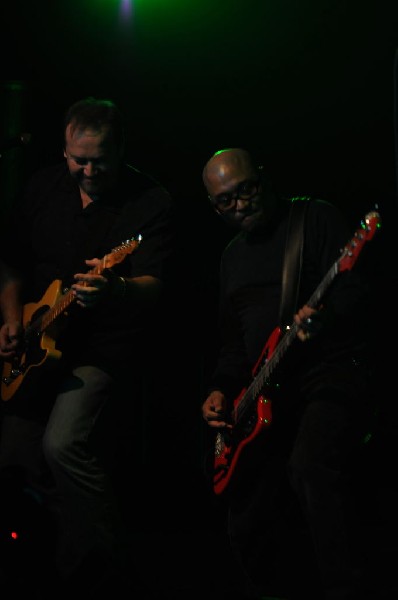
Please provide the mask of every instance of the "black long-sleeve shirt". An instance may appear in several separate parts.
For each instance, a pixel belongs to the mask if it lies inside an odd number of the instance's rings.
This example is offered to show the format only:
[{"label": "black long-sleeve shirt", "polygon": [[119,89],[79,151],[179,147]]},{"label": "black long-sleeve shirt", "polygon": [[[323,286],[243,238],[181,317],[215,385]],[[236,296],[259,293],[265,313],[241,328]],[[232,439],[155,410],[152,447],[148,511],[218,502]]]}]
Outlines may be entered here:
[{"label": "black long-sleeve shirt", "polygon": [[[283,263],[287,232],[290,201],[281,199],[278,216],[266,231],[251,233],[238,233],[223,251],[220,269],[220,307],[220,350],[217,364],[209,385],[210,389],[221,389],[233,398],[252,380],[252,370],[271,335],[279,324]],[[314,340],[303,344],[296,339],[282,361],[283,379],[291,384],[295,377],[303,378],[312,372],[325,374],[330,365],[346,364],[363,358],[366,344],[363,333],[365,329],[362,320],[369,291],[360,269],[355,266],[350,270],[339,273],[328,288],[322,300],[325,320],[323,330]],[[298,308],[307,302],[352,236],[343,215],[330,203],[314,199],[308,203],[305,229],[302,272]]]}]

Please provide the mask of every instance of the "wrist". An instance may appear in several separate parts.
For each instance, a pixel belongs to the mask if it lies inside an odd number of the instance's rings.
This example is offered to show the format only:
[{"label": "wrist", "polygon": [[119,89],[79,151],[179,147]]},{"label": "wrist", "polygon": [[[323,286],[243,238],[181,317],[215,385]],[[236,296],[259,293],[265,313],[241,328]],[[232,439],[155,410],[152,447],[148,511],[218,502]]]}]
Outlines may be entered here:
[{"label": "wrist", "polygon": [[121,301],[125,299],[127,291],[127,282],[125,278],[112,272],[111,270],[106,270],[104,274],[108,281],[108,297],[110,301],[115,302]]}]

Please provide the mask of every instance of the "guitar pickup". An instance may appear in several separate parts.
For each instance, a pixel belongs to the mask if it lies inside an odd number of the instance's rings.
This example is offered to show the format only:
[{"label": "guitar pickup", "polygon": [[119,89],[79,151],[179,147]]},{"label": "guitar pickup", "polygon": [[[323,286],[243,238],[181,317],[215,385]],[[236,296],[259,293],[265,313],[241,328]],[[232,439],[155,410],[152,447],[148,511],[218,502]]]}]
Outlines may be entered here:
[{"label": "guitar pickup", "polygon": [[23,374],[24,369],[22,368],[11,368],[9,376],[5,377],[2,378],[2,382],[7,385],[8,385],[13,382],[16,378]]}]

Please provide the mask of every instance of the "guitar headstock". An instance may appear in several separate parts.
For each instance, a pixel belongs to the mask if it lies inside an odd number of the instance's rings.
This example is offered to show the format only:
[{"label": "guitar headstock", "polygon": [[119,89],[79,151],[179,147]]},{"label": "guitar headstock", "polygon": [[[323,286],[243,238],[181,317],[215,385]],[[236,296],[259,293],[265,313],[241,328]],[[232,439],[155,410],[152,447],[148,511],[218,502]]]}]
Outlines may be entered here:
[{"label": "guitar headstock", "polygon": [[376,211],[372,211],[367,213],[361,222],[361,230],[366,238],[365,242],[372,239],[377,230],[381,228],[381,218],[380,214]]},{"label": "guitar headstock", "polygon": [[123,261],[126,255],[130,254],[137,249],[140,244],[142,240],[142,236],[140,234],[137,236],[125,241],[117,247],[113,248],[109,254],[104,257],[104,268],[110,268],[115,265]]},{"label": "guitar headstock", "polygon": [[339,260],[339,271],[350,270],[355,263],[365,243],[373,238],[376,232],[381,226],[381,215],[376,211],[371,211],[365,215],[365,216],[361,221],[360,225],[351,239],[344,247],[341,258]]}]

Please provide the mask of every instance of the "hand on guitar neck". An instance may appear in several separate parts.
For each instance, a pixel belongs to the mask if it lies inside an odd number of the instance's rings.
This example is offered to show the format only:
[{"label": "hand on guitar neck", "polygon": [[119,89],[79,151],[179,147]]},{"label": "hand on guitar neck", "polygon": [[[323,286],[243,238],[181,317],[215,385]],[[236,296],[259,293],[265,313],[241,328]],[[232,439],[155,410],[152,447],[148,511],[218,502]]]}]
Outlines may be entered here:
[{"label": "hand on guitar neck", "polygon": [[[67,325],[67,309],[74,301],[84,309],[93,307],[104,298],[105,294],[114,288],[114,280],[103,275],[104,269],[109,269],[114,265],[123,261],[125,257],[136,249],[141,242],[142,236],[132,238],[115,248],[101,259],[90,259],[85,262],[92,269],[86,273],[78,273],[74,276],[77,281],[64,293],[61,280],[54,280],[49,286],[39,302],[25,304],[22,311],[22,321],[6,321],[0,329],[0,355],[4,360],[1,382],[1,399],[6,402],[16,393],[27,376],[36,371],[35,367],[49,366],[53,362],[61,357],[61,353],[56,347],[56,342],[59,331],[60,317],[64,317],[62,327]],[[119,278],[120,285],[124,286],[124,279]],[[19,288],[15,281],[15,291]],[[11,282],[6,285],[11,287]]]}]

